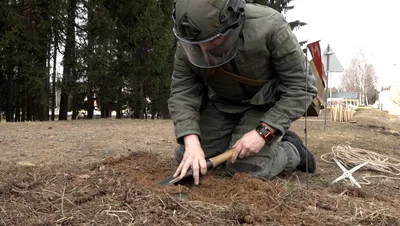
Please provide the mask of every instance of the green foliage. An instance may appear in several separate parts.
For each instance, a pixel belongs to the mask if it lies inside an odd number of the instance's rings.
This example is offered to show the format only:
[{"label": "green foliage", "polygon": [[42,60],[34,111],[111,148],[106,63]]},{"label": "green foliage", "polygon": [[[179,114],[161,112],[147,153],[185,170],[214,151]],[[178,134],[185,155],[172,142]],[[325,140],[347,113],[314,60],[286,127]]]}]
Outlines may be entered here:
[{"label": "green foliage", "polygon": [[[0,112],[6,112],[12,121],[17,112],[24,113],[17,120],[47,120],[51,91],[50,76],[53,72],[54,48],[56,46],[57,59],[66,70],[57,67],[57,100],[59,100],[61,90],[66,101],[68,111],[89,110],[101,110],[104,117],[108,117],[111,111],[116,111],[120,116],[123,111],[135,111],[135,117],[143,117],[142,112],[160,115],[168,117],[167,101],[169,94],[175,46],[176,42],[172,33],[171,11],[174,0],[156,0],[136,1],[114,0],[39,0],[17,1],[0,1]],[[253,1],[270,6],[283,13],[293,8],[290,4],[290,0]],[[294,21],[289,24],[295,29],[307,24],[299,21]],[[71,23],[70,16],[76,18]]]},{"label": "green foliage", "polygon": [[7,111],[7,121],[14,121],[14,108],[17,116],[21,111],[25,111],[28,104],[34,104],[36,114],[32,111],[27,113],[37,120],[47,120],[45,112],[48,106],[48,72],[46,64],[48,53],[51,26],[50,9],[54,2],[43,0],[33,0],[28,2],[20,1],[2,1],[0,4],[0,64],[2,68],[0,75],[6,86],[3,85],[0,91],[2,95],[0,109]]}]

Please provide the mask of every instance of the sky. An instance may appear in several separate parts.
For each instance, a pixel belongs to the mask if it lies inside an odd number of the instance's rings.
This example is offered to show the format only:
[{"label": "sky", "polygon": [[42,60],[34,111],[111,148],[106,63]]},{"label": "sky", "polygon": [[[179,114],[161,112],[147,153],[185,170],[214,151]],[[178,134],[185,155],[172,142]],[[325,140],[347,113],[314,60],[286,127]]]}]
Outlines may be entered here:
[{"label": "sky", "polygon": [[[394,81],[400,81],[400,0],[302,0],[294,0],[290,3],[296,7],[285,14],[288,21],[300,20],[308,24],[298,29],[295,34],[300,41],[308,40],[308,43],[320,40],[320,45],[322,53],[326,50],[328,43],[345,70],[350,64],[352,59],[358,51],[363,50],[368,62],[374,66],[378,76],[378,80],[377,89],[388,85]],[[330,84],[334,86],[338,86],[343,73],[332,73]]]}]

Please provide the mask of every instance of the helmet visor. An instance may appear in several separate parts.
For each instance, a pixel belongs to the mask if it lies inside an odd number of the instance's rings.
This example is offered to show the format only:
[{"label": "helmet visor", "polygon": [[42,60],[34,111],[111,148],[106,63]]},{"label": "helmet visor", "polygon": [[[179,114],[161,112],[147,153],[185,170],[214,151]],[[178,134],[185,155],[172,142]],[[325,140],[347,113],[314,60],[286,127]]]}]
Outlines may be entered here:
[{"label": "helmet visor", "polygon": [[188,57],[189,61],[194,65],[198,67],[205,68],[210,68],[217,67],[224,64],[228,62],[236,55],[238,48],[239,35],[241,31],[240,27],[233,29],[229,29],[223,33],[219,33],[208,39],[199,41],[190,41],[186,39],[180,38],[179,35],[175,35],[179,40]]}]

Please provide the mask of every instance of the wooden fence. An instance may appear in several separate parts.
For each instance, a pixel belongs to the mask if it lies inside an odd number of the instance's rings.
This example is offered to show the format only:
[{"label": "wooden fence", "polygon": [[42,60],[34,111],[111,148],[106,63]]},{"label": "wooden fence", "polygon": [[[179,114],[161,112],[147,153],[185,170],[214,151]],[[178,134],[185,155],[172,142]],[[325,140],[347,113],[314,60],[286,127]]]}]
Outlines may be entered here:
[{"label": "wooden fence", "polygon": [[355,107],[346,106],[345,104],[333,104],[332,106],[331,104],[331,109],[330,114],[331,112],[331,117],[332,121],[339,122],[352,122],[354,121]]}]

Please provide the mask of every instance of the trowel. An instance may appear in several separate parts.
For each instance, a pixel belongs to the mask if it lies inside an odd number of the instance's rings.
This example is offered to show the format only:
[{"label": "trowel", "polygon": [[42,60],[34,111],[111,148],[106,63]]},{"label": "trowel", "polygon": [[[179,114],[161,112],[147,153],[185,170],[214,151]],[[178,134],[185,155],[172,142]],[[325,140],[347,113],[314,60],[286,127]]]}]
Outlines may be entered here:
[{"label": "trowel", "polygon": [[[230,159],[231,159],[234,149],[230,149],[225,152],[219,155],[206,160],[207,167],[207,171],[208,170],[215,168],[226,161]],[[186,178],[190,178],[189,177],[193,178],[193,173],[192,169],[189,169],[182,179],[178,177],[174,178],[173,175],[171,175],[165,178],[158,183],[161,185],[165,185],[174,184]]]}]

